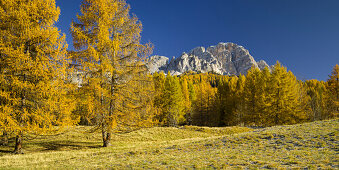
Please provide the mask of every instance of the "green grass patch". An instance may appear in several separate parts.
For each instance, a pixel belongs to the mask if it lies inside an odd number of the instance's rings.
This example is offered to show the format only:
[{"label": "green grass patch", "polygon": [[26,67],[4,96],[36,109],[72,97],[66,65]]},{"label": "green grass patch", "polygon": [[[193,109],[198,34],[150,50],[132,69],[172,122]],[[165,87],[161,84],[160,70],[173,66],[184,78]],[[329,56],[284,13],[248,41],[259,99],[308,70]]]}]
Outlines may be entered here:
[{"label": "green grass patch", "polygon": [[64,134],[45,137],[38,137],[24,143],[25,155],[14,155],[8,152],[12,150],[11,146],[0,146],[0,169],[24,168],[37,169],[43,168],[60,169],[92,169],[103,168],[124,169],[128,168],[139,169],[148,168],[163,169],[167,168],[180,169],[219,169],[232,167],[237,168],[262,168],[266,169],[277,168],[319,168],[332,169],[339,168],[337,156],[339,152],[338,143],[339,119],[286,126],[278,126],[260,129],[252,129],[244,127],[232,127],[214,128],[189,126],[177,127],[158,127],[143,129],[128,133],[115,134],[112,138],[112,147],[106,148],[101,148],[101,133],[87,133],[90,127],[80,126],[68,129]]}]

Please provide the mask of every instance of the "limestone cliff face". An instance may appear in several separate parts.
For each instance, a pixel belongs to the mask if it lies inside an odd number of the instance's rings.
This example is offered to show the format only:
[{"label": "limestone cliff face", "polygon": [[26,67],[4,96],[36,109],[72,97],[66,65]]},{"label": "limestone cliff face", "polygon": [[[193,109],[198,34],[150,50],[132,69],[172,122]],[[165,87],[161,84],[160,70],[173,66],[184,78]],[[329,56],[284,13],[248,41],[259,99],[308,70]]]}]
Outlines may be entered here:
[{"label": "limestone cliff face", "polygon": [[167,69],[167,65],[168,65],[169,58],[168,58],[164,56],[152,56],[147,64],[148,68],[151,73],[158,72],[162,70]]},{"label": "limestone cliff face", "polygon": [[189,71],[202,72],[202,73],[209,72],[214,72],[219,74],[228,75],[233,75],[246,74],[249,69],[253,66],[263,70],[266,67],[270,68],[265,61],[262,60],[257,63],[254,59],[245,48],[236,44],[232,43],[220,43],[215,46],[211,46],[206,49],[203,47],[198,47],[193,49],[188,53],[183,53],[180,57],[174,58],[169,62],[169,58],[162,56],[151,56],[147,64],[147,65],[151,73],[164,71],[162,72],[167,73],[168,71],[173,75],[179,75],[185,72]]}]

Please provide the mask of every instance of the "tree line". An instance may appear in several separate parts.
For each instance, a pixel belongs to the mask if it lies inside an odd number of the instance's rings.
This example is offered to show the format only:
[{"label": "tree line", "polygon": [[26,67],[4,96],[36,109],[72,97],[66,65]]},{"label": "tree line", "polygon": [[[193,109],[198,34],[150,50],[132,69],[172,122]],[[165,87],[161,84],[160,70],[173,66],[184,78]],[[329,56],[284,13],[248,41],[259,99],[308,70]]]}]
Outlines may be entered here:
[{"label": "tree line", "polygon": [[339,64],[335,66],[332,73],[327,81],[310,80],[302,81],[298,80],[290,71],[278,62],[271,68],[266,67],[263,71],[254,67],[249,70],[247,75],[231,76],[227,76],[210,73],[203,73],[198,74],[190,72],[180,76],[171,76],[169,72],[166,77],[164,73],[158,73],[152,74],[156,92],[154,105],[159,112],[158,120],[160,124],[166,126],[181,125],[185,124],[203,126],[255,126],[264,127],[278,125],[293,124],[312,121],[328,119],[337,117],[339,112],[338,94],[339,90]]},{"label": "tree line", "polygon": [[[334,118],[338,115],[338,64],[327,82],[312,80],[304,82],[298,81],[292,73],[278,63],[271,70],[267,68],[261,71],[253,67],[246,76],[226,76],[207,73],[199,74],[189,72],[180,76],[174,76],[157,73],[150,75],[146,66],[147,58],[152,52],[152,45],[140,43],[142,24],[135,15],[130,15],[130,7],[125,0],[83,0],[80,13],[71,24],[70,30],[73,40],[74,51],[68,51],[65,37],[55,25],[60,14],[60,10],[56,5],[54,0],[1,0],[0,5],[0,127],[2,144],[8,144],[9,138],[15,140],[14,153],[22,153],[22,141],[29,135],[42,135],[61,132],[64,127],[82,124],[93,126],[93,131],[101,131],[104,148],[109,146],[112,133],[124,131],[131,131],[141,127],[190,125],[211,126],[228,126],[235,125],[258,126],[268,126]],[[80,73],[80,83],[73,83],[74,75]]]}]

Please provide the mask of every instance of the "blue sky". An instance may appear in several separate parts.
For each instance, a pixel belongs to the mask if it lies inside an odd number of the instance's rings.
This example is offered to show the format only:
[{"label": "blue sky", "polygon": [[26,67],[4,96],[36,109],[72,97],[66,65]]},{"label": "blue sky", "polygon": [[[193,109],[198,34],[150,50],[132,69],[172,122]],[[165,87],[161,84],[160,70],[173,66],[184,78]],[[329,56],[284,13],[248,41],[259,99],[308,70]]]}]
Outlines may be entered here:
[{"label": "blue sky", "polygon": [[[274,64],[278,60],[296,75],[301,80],[311,79],[326,80],[335,64],[339,64],[339,0],[126,0],[131,6],[131,12],[135,14],[143,24],[142,42],[152,42],[155,48],[153,54],[162,55],[169,57],[175,56],[176,57],[180,56],[182,52],[187,52],[198,46],[202,46],[206,47],[217,44],[220,42],[233,42],[243,46],[247,49],[256,60],[264,60],[270,65]],[[71,20],[76,18],[76,14],[80,12],[80,8],[81,0],[56,0],[57,5],[61,8],[61,15],[57,24],[61,31],[66,34],[68,42],[71,49],[72,41],[69,32],[69,27]]]}]

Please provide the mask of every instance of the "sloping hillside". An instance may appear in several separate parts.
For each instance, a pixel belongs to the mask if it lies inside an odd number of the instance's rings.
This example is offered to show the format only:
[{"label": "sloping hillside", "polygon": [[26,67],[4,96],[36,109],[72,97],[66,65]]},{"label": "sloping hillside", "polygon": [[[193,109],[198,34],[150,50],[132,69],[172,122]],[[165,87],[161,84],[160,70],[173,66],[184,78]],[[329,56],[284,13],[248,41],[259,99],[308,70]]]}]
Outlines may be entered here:
[{"label": "sloping hillside", "polygon": [[119,169],[132,168],[183,168],[211,168],[242,167],[265,168],[291,168],[295,167],[304,168],[339,168],[338,164],[339,144],[338,140],[339,126],[339,119],[323,121],[287,126],[279,126],[261,129],[252,129],[240,127],[212,128],[186,126],[178,128],[151,128],[123,134],[118,134],[113,137],[113,146],[109,148],[101,148],[100,133],[85,133],[90,127],[76,127],[61,135],[35,138],[24,144],[27,153],[23,155],[14,155],[5,152],[10,151],[11,147],[0,147],[0,169],[7,168],[50,168],[54,169],[65,168],[73,169],[82,168],[115,168]]}]

